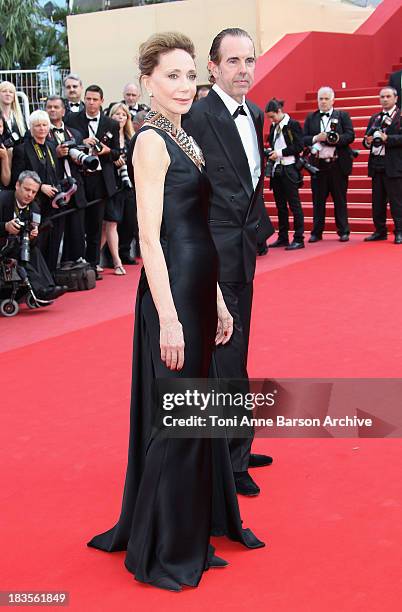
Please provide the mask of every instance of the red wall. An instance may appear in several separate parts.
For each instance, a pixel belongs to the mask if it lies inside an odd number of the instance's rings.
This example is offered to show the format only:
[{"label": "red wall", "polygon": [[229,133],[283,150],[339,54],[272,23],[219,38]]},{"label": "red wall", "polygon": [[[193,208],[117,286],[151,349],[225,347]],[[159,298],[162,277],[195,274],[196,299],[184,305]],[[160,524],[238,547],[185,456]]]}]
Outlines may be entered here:
[{"label": "red wall", "polygon": [[250,98],[263,108],[268,100],[273,96],[285,100],[287,110],[294,110],[296,102],[304,99],[306,91],[316,91],[320,86],[327,85],[340,90],[342,81],[346,82],[348,88],[372,86],[385,78],[385,73],[389,72],[393,63],[398,63],[402,52],[402,0],[383,0],[383,2],[363,25],[353,34],[346,34],[311,32],[286,35],[273,47],[258,59],[254,86],[250,91]]}]

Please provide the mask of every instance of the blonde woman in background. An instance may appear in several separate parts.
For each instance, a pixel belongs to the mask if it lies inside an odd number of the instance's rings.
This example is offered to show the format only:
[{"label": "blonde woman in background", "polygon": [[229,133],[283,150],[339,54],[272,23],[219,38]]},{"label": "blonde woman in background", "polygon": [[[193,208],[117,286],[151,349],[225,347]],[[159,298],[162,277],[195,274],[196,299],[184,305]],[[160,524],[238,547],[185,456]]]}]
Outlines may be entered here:
[{"label": "blonde woman in background", "polygon": [[119,189],[118,193],[107,201],[102,232],[101,249],[107,241],[113,261],[114,273],[117,275],[125,275],[126,271],[122,264],[119,252],[119,237],[117,229],[117,225],[123,221],[124,211],[127,205],[131,208],[133,217],[135,215],[134,198],[132,186],[124,169],[126,165],[128,145],[134,133],[130,113],[126,104],[122,103],[117,103],[111,108],[110,117],[114,120],[119,123],[119,135],[120,157],[115,162],[116,181]]},{"label": "blonde woman in background", "polygon": [[27,130],[26,122],[23,116],[16,92],[16,87],[10,82],[4,81],[0,83],[0,107],[4,120],[5,136],[8,137],[13,133],[17,133],[22,138],[23,138]]}]

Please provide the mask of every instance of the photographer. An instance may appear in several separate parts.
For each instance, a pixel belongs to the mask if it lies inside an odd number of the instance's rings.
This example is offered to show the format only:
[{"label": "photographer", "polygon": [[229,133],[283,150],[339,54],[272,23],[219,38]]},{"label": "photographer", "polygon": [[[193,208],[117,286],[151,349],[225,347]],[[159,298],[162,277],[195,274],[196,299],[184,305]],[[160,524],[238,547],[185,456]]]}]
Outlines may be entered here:
[{"label": "photographer", "polygon": [[58,212],[57,207],[51,203],[58,192],[58,186],[60,172],[58,159],[54,143],[48,141],[50,126],[50,119],[45,111],[38,110],[31,113],[29,120],[30,132],[22,144],[17,145],[14,149],[12,169],[12,185],[15,185],[16,179],[23,170],[33,170],[38,174],[42,183],[38,195],[42,218],[43,222],[47,221],[48,228],[42,231],[38,241],[38,245],[46,261],[47,265],[53,274],[56,270],[61,239],[63,232],[63,219],[57,219],[51,223],[52,216]]},{"label": "photographer", "polygon": [[87,203],[82,173],[82,166],[74,154],[77,150],[74,145],[80,146],[82,142],[82,137],[79,131],[64,125],[65,107],[61,96],[54,95],[47,98],[46,109],[51,122],[50,130],[48,138],[56,145],[56,153],[61,162],[59,166],[61,180],[73,177],[77,185],[77,190],[70,200],[70,208],[75,206],[76,212],[66,215],[64,223],[64,236],[61,263],[85,259],[85,208]]},{"label": "photographer", "polygon": [[325,211],[327,198],[330,194],[333,199],[336,224],[340,242],[348,242],[350,232],[348,223],[347,200],[348,178],[352,171],[352,152],[349,146],[355,139],[354,129],[349,114],[343,111],[339,111],[333,108],[335,96],[334,91],[329,87],[321,87],[318,92],[318,110],[308,115],[304,124],[304,145],[310,148],[320,172],[312,178],[311,184],[313,199],[314,222],[309,242],[314,243],[322,239],[325,223]]},{"label": "photographer", "polygon": [[10,184],[11,176],[12,150],[12,148],[7,148],[4,144],[4,119],[0,110],[0,191],[5,188]]},{"label": "photographer", "polygon": [[[278,212],[278,220],[279,228],[278,239],[269,247],[273,248],[285,246],[285,250],[294,250],[304,248],[304,217],[299,195],[299,185],[301,181],[301,175],[296,163],[303,148],[303,134],[299,123],[283,112],[284,102],[273,98],[268,103],[265,109],[267,117],[272,121],[268,139],[270,147],[267,152],[268,161],[265,173],[271,177],[270,185],[273,191]],[[293,241],[289,245],[289,219],[288,204],[293,214],[294,222],[294,234]]]},{"label": "photographer", "polygon": [[23,139],[27,130],[26,122],[23,116],[16,92],[16,89],[13,83],[6,81],[0,82],[0,109],[4,118],[4,133],[6,138],[12,138],[17,143]]},{"label": "photographer", "polygon": [[[138,86],[134,83],[129,83],[125,85],[123,92],[123,100],[121,100],[121,103],[126,105],[129,110],[131,119],[133,122],[137,114],[142,111],[148,112],[151,109],[147,105],[139,103],[140,93]],[[106,115],[111,117],[112,113],[111,111],[113,107],[118,103],[113,101],[105,112]]]},{"label": "photographer", "polygon": [[84,104],[81,98],[83,90],[83,84],[78,74],[70,73],[63,80],[63,86],[65,97],[65,99],[63,100],[66,111],[66,116],[70,113],[77,113],[84,110]]},{"label": "photographer", "polygon": [[70,113],[65,122],[68,126],[76,129],[80,132],[84,144],[89,145],[91,155],[98,155],[99,163],[97,169],[87,172],[84,177],[85,192],[88,203],[99,198],[101,201],[85,209],[86,251],[85,259],[95,269],[97,281],[103,278],[97,270],[100,258],[100,246],[104,214],[107,199],[113,197],[117,189],[114,167],[113,162],[120,158],[119,137],[119,127],[118,123],[101,113],[101,109],[103,102],[103,91],[98,85],[91,85],[86,89],[84,101],[85,110],[75,114]]},{"label": "photographer", "polygon": [[387,201],[389,201],[391,213],[394,222],[395,244],[402,244],[402,137],[401,110],[396,106],[397,92],[393,87],[384,87],[380,92],[380,103],[383,111],[372,116],[369,121],[365,136],[363,140],[363,145],[370,150],[368,166],[368,174],[372,179],[372,212],[375,229],[374,233],[364,239],[367,242],[387,240],[386,213]]},{"label": "photographer", "polygon": [[[37,298],[47,300],[53,300],[65,293],[66,287],[56,286],[44,259],[36,244],[36,239],[38,235],[38,227],[34,220],[34,214],[40,215],[40,209],[34,200],[39,191],[41,180],[37,173],[30,171],[24,171],[19,176],[16,182],[15,192],[11,190],[0,192],[0,249],[7,244],[10,256],[18,260],[25,268],[30,282]],[[28,261],[20,261],[22,228],[28,227],[30,244]]]},{"label": "photographer", "polygon": [[[138,233],[134,195],[131,182],[127,172],[127,153],[129,144],[134,132],[128,107],[121,102],[111,108],[111,118],[119,123],[119,130],[120,158],[114,162],[117,182],[119,190],[106,204],[101,248],[107,240],[113,263],[114,273],[118,275],[125,275],[126,271],[122,264],[136,264],[136,260],[130,256],[131,243],[135,237],[138,243]],[[119,223],[119,231],[117,228]]]}]

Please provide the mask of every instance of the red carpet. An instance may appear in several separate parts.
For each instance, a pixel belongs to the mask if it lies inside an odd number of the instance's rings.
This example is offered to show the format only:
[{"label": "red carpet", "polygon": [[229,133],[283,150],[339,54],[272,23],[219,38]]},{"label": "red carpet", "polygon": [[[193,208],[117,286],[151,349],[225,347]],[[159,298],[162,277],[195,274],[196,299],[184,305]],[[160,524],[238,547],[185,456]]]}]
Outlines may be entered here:
[{"label": "red carpet", "polygon": [[[94,292],[67,295],[47,311],[23,312],[13,320],[0,319],[2,408],[1,465],[1,590],[69,590],[72,611],[184,610],[271,610],[275,612],[391,612],[399,610],[402,593],[400,570],[402,489],[400,483],[402,463],[401,442],[396,439],[257,440],[254,449],[273,453],[275,464],[253,472],[263,491],[258,499],[241,499],[244,523],[269,545],[263,550],[249,551],[224,539],[214,539],[219,553],[230,561],[228,569],[207,571],[199,588],[178,594],[165,593],[136,583],[123,565],[124,553],[107,554],[87,548],[85,544],[95,533],[112,526],[119,514],[126,459],[134,294],[138,269],[122,280],[107,276]],[[250,375],[273,377],[334,376],[347,377],[401,376],[402,360],[400,250],[390,242],[371,246],[357,241],[343,246],[332,237],[299,253],[272,252],[260,260],[256,283],[250,358]]]}]

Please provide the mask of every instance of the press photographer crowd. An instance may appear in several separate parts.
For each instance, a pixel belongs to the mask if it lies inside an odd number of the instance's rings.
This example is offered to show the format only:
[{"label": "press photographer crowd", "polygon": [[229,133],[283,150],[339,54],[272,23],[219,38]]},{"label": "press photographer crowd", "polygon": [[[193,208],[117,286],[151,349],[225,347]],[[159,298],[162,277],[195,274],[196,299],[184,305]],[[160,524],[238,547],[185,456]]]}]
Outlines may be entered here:
[{"label": "press photographer crowd", "polygon": [[[18,303],[25,301],[30,308],[45,307],[68,291],[92,288],[102,278],[103,266],[111,267],[117,277],[126,275],[126,265],[136,265],[140,255],[134,194],[127,166],[127,152],[131,138],[143,123],[149,108],[139,103],[140,89],[132,82],[124,88],[122,101],[110,104],[105,111],[102,87],[91,85],[84,90],[80,76],[70,73],[63,81],[64,97],[53,95],[47,98],[44,110],[34,110],[26,122],[20,107],[15,86],[7,81],[0,82],[0,301],[1,315],[12,316],[18,312]],[[337,231],[340,242],[348,242],[350,233],[347,204],[348,182],[354,158],[360,153],[352,147],[356,135],[348,112],[336,109],[334,91],[325,85],[317,93],[318,110],[306,116],[303,127],[285,112],[283,101],[273,98],[266,104],[265,113],[270,126],[264,151],[265,169],[278,211],[278,237],[269,248],[304,249],[304,215],[299,193],[304,173],[310,173],[313,207],[313,227],[308,242],[314,243],[323,239],[326,200],[332,195]],[[402,244],[402,135],[400,101],[401,74],[391,75],[390,84],[379,91],[379,103],[382,110],[370,118],[362,144],[369,150],[368,174],[372,179],[372,209],[374,232],[365,241],[387,240],[386,209],[388,201],[394,224],[394,244]],[[258,253],[263,256],[268,250],[265,238],[258,245]],[[289,208],[293,216],[293,240],[289,239]],[[197,97],[208,95],[209,87],[200,87]]]}]

